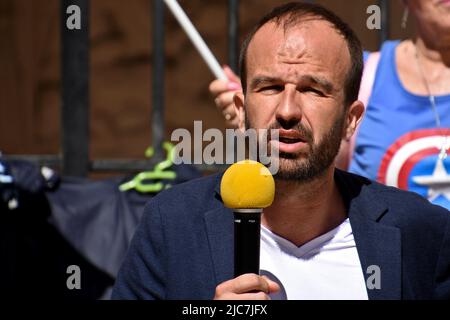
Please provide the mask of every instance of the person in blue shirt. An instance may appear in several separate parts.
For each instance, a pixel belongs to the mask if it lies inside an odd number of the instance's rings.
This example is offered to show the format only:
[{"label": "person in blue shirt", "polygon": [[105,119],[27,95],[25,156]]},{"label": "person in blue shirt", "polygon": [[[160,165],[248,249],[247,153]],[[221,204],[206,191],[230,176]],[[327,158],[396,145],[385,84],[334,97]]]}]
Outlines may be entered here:
[{"label": "person in blue shirt", "polygon": [[[434,203],[450,209],[450,139],[450,1],[409,0],[405,2],[405,13],[410,13],[416,22],[418,32],[413,38],[402,41],[386,41],[378,53],[364,53],[366,67],[364,72],[360,94],[360,99],[366,105],[365,116],[354,138],[343,142],[336,162],[338,167],[386,184],[419,193]],[[235,127],[237,119],[233,99],[234,93],[240,90],[239,78],[229,68],[224,67],[230,81],[216,80],[211,83],[209,88],[214,97],[217,108],[222,112],[227,127]]]}]

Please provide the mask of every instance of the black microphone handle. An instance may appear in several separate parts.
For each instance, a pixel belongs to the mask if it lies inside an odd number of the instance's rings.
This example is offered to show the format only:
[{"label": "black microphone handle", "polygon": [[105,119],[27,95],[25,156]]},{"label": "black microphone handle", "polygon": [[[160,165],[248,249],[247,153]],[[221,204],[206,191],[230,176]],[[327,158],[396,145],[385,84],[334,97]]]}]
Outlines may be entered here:
[{"label": "black microphone handle", "polygon": [[260,239],[261,217],[262,209],[235,209],[234,214],[234,272],[236,277],[246,273],[252,273],[259,274],[260,254]]}]

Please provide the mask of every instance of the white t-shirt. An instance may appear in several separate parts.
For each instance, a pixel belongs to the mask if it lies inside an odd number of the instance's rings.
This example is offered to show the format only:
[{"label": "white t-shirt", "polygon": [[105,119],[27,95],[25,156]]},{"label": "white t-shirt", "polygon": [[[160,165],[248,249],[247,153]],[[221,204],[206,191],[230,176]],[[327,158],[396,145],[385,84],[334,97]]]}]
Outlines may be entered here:
[{"label": "white t-shirt", "polygon": [[306,300],[333,300],[337,299],[348,300],[367,300],[368,298],[365,281],[349,220],[347,218],[341,225],[299,247],[287,240],[273,233],[265,227],[261,225],[261,248],[260,263],[261,275],[265,275],[280,284],[281,289],[279,293],[270,295],[272,299]]}]

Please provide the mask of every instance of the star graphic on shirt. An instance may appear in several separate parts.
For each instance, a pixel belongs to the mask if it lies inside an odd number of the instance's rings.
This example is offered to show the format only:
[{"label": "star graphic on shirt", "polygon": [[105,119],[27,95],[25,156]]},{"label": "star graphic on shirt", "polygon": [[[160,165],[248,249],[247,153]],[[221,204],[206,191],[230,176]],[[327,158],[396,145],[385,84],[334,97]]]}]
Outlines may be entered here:
[{"label": "star graphic on shirt", "polygon": [[428,197],[431,202],[442,194],[446,199],[450,201],[450,174],[448,174],[444,165],[443,159],[439,158],[436,163],[436,165],[432,174],[427,176],[417,176],[412,178],[414,182],[420,185],[426,186],[429,188],[428,193]]}]

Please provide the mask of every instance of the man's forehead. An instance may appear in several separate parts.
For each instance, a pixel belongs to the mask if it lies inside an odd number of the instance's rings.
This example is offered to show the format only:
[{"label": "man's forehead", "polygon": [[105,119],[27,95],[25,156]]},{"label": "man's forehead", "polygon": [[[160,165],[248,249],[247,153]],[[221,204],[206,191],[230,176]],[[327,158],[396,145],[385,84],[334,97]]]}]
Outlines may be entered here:
[{"label": "man's forehead", "polygon": [[328,21],[317,19],[309,19],[297,24],[284,28],[282,24],[277,24],[274,22],[270,22],[261,27],[256,33],[249,45],[248,52],[248,57],[249,65],[256,60],[276,58],[279,62],[294,63],[299,63],[305,56],[313,60],[319,60],[331,66],[338,64],[342,65],[344,61],[350,61],[350,56],[346,42],[344,38]]}]

